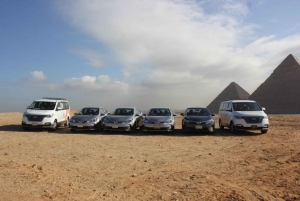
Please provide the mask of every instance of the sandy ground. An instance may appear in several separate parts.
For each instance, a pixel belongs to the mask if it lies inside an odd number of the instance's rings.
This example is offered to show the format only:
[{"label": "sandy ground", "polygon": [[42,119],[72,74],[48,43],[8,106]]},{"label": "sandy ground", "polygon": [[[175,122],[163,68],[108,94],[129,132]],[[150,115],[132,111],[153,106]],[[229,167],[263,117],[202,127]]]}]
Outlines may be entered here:
[{"label": "sandy ground", "polygon": [[216,130],[214,135],[209,135],[205,133],[184,135],[180,133],[181,125],[181,115],[176,116],[177,125],[175,134],[157,133],[146,135],[139,131],[135,134],[125,133],[111,133],[79,132],[70,134],[68,128],[60,127],[55,133],[44,130],[22,131],[20,124],[22,113],[0,113],[0,200],[31,200],[147,200],[249,200],[253,201],[276,200],[300,200],[300,116],[270,116],[271,127],[268,133],[263,135],[256,131],[252,132],[243,131],[233,136],[228,130]]}]

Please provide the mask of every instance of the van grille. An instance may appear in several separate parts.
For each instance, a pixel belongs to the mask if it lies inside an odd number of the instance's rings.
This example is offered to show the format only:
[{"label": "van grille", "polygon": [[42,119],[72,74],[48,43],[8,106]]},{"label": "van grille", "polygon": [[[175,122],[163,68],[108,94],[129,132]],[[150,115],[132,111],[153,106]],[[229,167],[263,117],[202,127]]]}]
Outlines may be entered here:
[{"label": "van grille", "polygon": [[29,121],[34,121],[39,122],[43,121],[43,120],[45,116],[46,115],[26,115],[26,117],[27,117]]},{"label": "van grille", "polygon": [[263,117],[261,116],[249,116],[251,117],[247,116],[243,116],[242,118],[244,119],[246,123],[261,123],[263,119]]}]

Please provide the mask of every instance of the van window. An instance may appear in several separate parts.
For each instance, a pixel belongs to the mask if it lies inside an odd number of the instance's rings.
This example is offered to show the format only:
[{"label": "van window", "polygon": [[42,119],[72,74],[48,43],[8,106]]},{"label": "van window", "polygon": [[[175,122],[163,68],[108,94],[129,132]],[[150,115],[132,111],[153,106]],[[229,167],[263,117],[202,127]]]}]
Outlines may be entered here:
[{"label": "van window", "polygon": [[260,111],[263,109],[255,102],[235,102],[237,103],[233,103],[233,107],[235,111]]},{"label": "van window", "polygon": [[229,102],[223,102],[220,107],[221,112],[222,111],[226,111],[228,107]]},{"label": "van window", "polygon": [[63,110],[69,109],[69,105],[68,102],[62,102],[63,108]]},{"label": "van window", "polygon": [[223,101],[220,105],[220,106],[219,110],[222,111],[223,111],[224,102],[223,104]]},{"label": "van window", "polygon": [[231,102],[228,102],[226,110],[231,110],[232,108],[232,107],[231,104],[232,106]]},{"label": "van window", "polygon": [[53,110],[55,107],[55,102],[38,101],[37,101],[34,101],[29,107],[29,109],[33,109],[46,110]]}]

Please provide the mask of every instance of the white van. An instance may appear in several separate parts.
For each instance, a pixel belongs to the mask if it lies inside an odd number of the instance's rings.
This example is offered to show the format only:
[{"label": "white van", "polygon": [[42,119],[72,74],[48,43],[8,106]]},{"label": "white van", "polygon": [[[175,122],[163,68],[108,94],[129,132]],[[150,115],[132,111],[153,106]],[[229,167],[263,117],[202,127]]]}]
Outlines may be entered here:
[{"label": "white van", "polygon": [[269,126],[268,116],[264,113],[265,108],[261,107],[257,102],[249,100],[231,100],[229,101],[225,101],[221,102],[219,109],[219,125],[220,129],[224,129],[224,127],[229,127],[231,132],[231,133],[235,134],[238,129],[251,130],[261,130],[261,133],[267,133]]},{"label": "white van", "polygon": [[59,125],[64,124],[65,126],[69,126],[70,112],[70,108],[69,103],[66,99],[62,98],[52,98],[44,97],[44,98],[34,101],[31,105],[27,107],[25,112],[23,113],[22,122],[22,126],[23,130],[28,130],[31,128],[48,128],[52,130],[56,130],[58,126]]}]

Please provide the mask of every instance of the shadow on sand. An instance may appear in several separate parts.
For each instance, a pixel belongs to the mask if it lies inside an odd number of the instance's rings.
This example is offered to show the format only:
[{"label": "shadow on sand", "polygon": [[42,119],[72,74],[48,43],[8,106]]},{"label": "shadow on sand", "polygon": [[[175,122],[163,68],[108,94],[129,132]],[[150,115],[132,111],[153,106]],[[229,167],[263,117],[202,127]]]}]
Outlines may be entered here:
[{"label": "shadow on sand", "polygon": [[14,125],[6,125],[0,126],[0,131],[15,132],[45,132],[60,134],[76,134],[97,135],[104,135],[109,136],[107,135],[115,136],[119,135],[136,136],[163,136],[184,137],[205,136],[220,137],[249,136],[253,137],[256,136],[261,135],[260,131],[249,131],[241,130],[237,131],[237,134],[231,134],[229,129],[219,130],[221,129],[216,129],[214,133],[211,134],[207,132],[182,132],[181,129],[175,129],[174,133],[162,132],[144,132],[139,129],[134,133],[128,132],[118,131],[120,132],[110,131],[111,132],[104,131],[98,132],[100,131],[81,131],[71,132],[68,127],[58,127],[56,131],[49,130],[40,128],[32,128],[28,130],[23,130],[21,125],[17,125],[13,124]]}]

